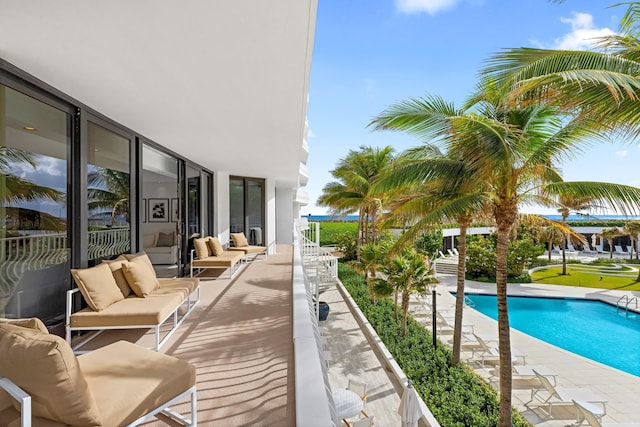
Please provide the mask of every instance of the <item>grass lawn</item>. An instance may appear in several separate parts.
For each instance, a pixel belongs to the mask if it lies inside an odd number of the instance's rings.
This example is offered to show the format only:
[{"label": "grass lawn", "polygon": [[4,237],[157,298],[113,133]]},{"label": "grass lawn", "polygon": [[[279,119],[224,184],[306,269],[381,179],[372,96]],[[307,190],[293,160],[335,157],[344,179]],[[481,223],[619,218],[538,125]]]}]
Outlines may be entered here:
[{"label": "grass lawn", "polygon": [[332,245],[336,244],[336,236],[345,232],[351,232],[355,235],[357,232],[357,222],[336,222],[320,221],[320,245],[323,246],[328,245]]},{"label": "grass lawn", "polygon": [[534,283],[541,283],[561,285],[620,290],[640,290],[640,282],[635,281],[638,275],[637,270],[624,266],[617,267],[610,264],[569,264],[567,267],[567,275],[561,275],[562,270],[562,266],[554,266],[533,272],[531,276]]}]

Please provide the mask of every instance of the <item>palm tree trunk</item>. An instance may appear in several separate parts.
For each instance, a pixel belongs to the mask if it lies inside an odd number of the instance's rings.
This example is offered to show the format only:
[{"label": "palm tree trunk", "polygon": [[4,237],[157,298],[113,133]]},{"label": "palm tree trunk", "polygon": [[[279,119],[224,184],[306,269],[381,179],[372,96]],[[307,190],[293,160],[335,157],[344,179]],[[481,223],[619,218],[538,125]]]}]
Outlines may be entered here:
[{"label": "palm tree trunk", "polygon": [[496,220],[497,236],[496,259],[496,287],[498,315],[498,336],[499,344],[500,388],[499,427],[512,427],[512,370],[510,338],[510,326],[507,305],[507,261],[509,234],[517,216],[517,203],[513,200],[507,200],[494,206],[494,216]]},{"label": "palm tree trunk", "polygon": [[460,361],[462,326],[464,299],[465,281],[466,259],[466,237],[469,221],[459,220],[460,232],[458,244],[458,251],[459,253],[457,271],[457,279],[454,328],[453,345],[453,349],[451,361],[452,366],[457,365]]},{"label": "palm tree trunk", "polygon": [[565,249],[563,246],[562,251],[562,275],[566,275],[566,258]]},{"label": "palm tree trunk", "polygon": [[401,334],[403,337],[406,335],[407,317],[409,307],[410,297],[410,292],[406,291],[402,293],[402,327]]},{"label": "palm tree trunk", "polygon": [[362,236],[364,224],[363,223],[363,211],[361,210],[359,211],[358,220],[358,226],[356,240],[356,260],[360,262],[360,248],[362,244]]}]

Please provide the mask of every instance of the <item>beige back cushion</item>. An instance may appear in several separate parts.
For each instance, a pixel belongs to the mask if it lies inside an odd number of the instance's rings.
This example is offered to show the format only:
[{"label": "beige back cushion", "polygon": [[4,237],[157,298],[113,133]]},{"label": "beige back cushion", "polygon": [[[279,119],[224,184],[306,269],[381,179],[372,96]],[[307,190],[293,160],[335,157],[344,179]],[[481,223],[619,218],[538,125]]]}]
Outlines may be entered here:
[{"label": "beige back cushion", "polygon": [[222,255],[224,251],[222,246],[218,238],[216,237],[209,237],[207,243],[211,249],[212,255],[217,256]]},{"label": "beige back cushion", "polygon": [[124,257],[129,261],[137,258],[141,258],[148,266],[153,274],[155,275],[155,271],[152,263],[148,256],[145,252],[138,252],[140,253],[130,254],[123,254]]},{"label": "beige back cushion", "polygon": [[100,311],[106,308],[112,304],[125,298],[124,297],[113,276],[109,265],[101,263],[93,267],[85,269],[72,269],[71,272],[75,282],[87,303],[93,310]]},{"label": "beige back cushion", "polygon": [[103,260],[102,262],[106,264],[110,267],[112,274],[118,286],[124,297],[128,296],[132,293],[132,289],[130,288],[122,270],[122,262],[127,260],[126,256],[121,255],[113,260]]},{"label": "beige back cushion", "polygon": [[[0,354],[2,358],[0,365],[0,375],[9,378],[32,397],[32,415],[76,426],[95,426],[100,425],[98,409],[71,349],[64,339],[52,334],[46,334],[33,329],[2,323],[0,327]],[[13,405],[19,410],[18,402]]]},{"label": "beige back cushion", "polygon": [[38,318],[28,318],[14,319],[0,318],[0,323],[5,323],[26,328],[37,330],[44,333],[50,333],[46,327],[42,321]]},{"label": "beige back cushion", "polygon": [[196,256],[199,259],[204,259],[208,257],[211,253],[211,252],[207,244],[207,242],[208,238],[199,238],[193,240],[193,244]]},{"label": "beige back cushion", "polygon": [[232,233],[230,234],[235,247],[244,247],[249,245],[249,244],[244,233],[242,232],[240,233]]},{"label": "beige back cushion", "polygon": [[137,257],[127,261],[122,262],[122,270],[129,286],[138,297],[145,297],[160,287],[154,271],[150,269],[145,260],[141,257]]}]

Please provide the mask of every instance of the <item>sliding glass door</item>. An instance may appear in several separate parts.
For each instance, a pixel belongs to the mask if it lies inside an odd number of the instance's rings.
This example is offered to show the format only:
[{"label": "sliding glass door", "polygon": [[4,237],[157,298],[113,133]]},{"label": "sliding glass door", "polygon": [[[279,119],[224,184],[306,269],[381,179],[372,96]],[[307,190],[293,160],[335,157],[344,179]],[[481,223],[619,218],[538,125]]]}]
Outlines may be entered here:
[{"label": "sliding glass door", "polygon": [[230,233],[243,232],[251,245],[264,245],[266,241],[266,237],[264,234],[265,227],[264,214],[265,209],[264,200],[264,179],[238,177],[230,177]]}]

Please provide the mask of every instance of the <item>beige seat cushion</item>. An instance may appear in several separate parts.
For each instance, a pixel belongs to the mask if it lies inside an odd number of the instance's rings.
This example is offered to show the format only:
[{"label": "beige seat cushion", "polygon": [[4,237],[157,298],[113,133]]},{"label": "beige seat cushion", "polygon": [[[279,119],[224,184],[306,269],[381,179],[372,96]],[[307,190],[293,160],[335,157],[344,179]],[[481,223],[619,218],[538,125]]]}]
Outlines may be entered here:
[{"label": "beige seat cushion", "polygon": [[98,404],[103,426],[115,426],[126,425],[195,385],[195,367],[189,363],[164,354],[151,351],[129,342],[120,341],[78,357],[78,362]]},{"label": "beige seat cushion", "polygon": [[211,250],[211,254],[214,256],[219,256],[223,254],[224,250],[218,238],[216,237],[208,237],[208,239],[207,243]]},{"label": "beige seat cushion", "polygon": [[122,262],[128,260],[123,254],[112,260],[103,260],[102,262],[107,264],[110,268],[113,276],[124,297],[128,296],[132,293],[132,289],[130,288],[122,270]]},{"label": "beige seat cushion", "polygon": [[235,247],[241,247],[248,246],[249,244],[244,233],[242,232],[240,233],[232,233],[230,234]]},{"label": "beige seat cushion", "polygon": [[50,333],[42,321],[38,318],[28,318],[14,319],[0,318],[0,323],[7,323],[15,326],[19,326],[32,329],[37,330],[44,333]]},{"label": "beige seat cushion", "polygon": [[122,270],[129,286],[138,297],[146,297],[154,291],[159,288],[159,283],[154,271],[150,268],[146,261],[141,257],[137,257],[127,261],[122,261]]},{"label": "beige seat cushion", "polygon": [[196,256],[198,259],[202,259],[207,258],[210,254],[210,249],[207,243],[208,238],[199,238],[193,240],[193,245],[195,252]]},{"label": "beige seat cushion", "polygon": [[0,327],[0,354],[2,358],[0,365],[0,375],[9,378],[32,397],[32,414],[36,416],[77,426],[94,426],[101,425],[97,406],[81,371],[76,358],[65,340],[53,334],[46,334],[33,329],[2,323]]},{"label": "beige seat cushion", "polygon": [[125,298],[112,274],[110,266],[102,263],[86,269],[72,269],[71,272],[75,282],[87,303],[91,308],[97,311],[103,310],[112,304]]}]

